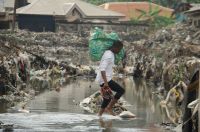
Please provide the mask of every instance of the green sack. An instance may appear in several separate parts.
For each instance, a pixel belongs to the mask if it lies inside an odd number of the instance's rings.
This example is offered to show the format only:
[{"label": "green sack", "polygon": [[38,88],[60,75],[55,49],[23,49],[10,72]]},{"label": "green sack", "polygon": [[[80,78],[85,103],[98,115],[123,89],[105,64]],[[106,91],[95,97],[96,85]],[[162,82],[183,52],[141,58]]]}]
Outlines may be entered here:
[{"label": "green sack", "polygon": [[[92,61],[100,61],[102,56],[103,56],[104,52],[110,48],[115,40],[120,40],[118,35],[117,34],[113,32],[108,34],[103,31],[103,30],[99,28],[95,28],[91,33],[91,35],[89,41],[89,51],[90,57]],[[115,54],[115,64],[118,64],[123,58],[125,54],[124,48],[117,54]]]}]

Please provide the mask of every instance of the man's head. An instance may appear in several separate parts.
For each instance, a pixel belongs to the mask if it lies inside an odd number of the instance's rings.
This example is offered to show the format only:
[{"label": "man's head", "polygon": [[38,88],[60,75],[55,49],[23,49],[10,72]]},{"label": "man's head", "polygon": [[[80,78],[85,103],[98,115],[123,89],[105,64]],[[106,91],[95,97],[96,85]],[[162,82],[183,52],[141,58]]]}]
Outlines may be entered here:
[{"label": "man's head", "polygon": [[113,42],[113,46],[112,44],[111,49],[114,54],[118,54],[123,47],[123,43],[121,41],[117,40],[116,40]]}]

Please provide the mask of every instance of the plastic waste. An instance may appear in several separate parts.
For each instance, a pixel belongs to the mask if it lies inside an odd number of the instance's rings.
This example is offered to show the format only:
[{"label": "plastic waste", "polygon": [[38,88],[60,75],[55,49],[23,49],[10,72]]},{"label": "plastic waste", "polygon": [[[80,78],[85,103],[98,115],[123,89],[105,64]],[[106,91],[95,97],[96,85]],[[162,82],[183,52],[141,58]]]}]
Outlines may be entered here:
[{"label": "plastic waste", "polygon": [[[104,52],[110,48],[115,40],[120,40],[120,39],[117,33],[114,32],[110,33],[106,33],[101,29],[96,27],[96,28],[93,29],[95,30],[92,30],[89,41],[89,51],[90,57],[92,61],[100,61],[102,56],[103,56]],[[119,53],[115,55],[115,64],[118,64],[124,57],[125,54],[124,47]]]}]

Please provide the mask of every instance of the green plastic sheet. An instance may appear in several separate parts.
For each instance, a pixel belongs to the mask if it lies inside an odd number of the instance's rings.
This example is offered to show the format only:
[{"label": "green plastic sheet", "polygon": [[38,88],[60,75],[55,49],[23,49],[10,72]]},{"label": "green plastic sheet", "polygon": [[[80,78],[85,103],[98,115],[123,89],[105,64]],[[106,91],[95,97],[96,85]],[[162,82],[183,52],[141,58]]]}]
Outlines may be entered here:
[{"label": "green plastic sheet", "polygon": [[[102,29],[98,28],[94,28],[91,33],[91,35],[89,41],[89,51],[90,57],[92,61],[100,61],[102,56],[103,56],[104,52],[110,48],[115,40],[120,40],[120,39],[117,33],[114,32],[110,33],[105,33]],[[115,54],[115,64],[119,64],[120,61],[124,58],[125,52],[124,48],[117,54]]]}]

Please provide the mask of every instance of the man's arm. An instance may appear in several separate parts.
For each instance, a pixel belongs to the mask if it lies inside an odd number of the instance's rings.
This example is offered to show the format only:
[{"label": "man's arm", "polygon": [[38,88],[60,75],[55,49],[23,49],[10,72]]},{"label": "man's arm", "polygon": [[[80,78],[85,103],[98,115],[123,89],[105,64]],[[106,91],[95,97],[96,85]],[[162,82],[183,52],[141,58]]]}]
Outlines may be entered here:
[{"label": "man's arm", "polygon": [[103,80],[104,80],[104,86],[102,87],[108,87],[109,86],[107,80],[106,76],[106,72],[105,71],[101,71],[101,75]]}]

